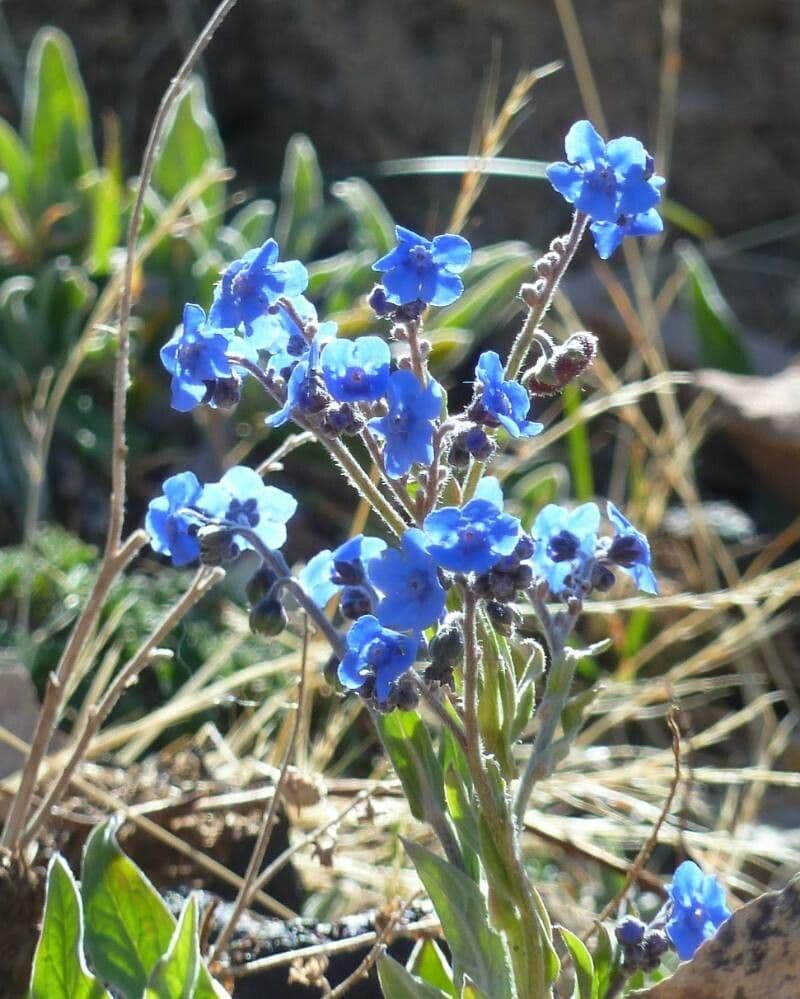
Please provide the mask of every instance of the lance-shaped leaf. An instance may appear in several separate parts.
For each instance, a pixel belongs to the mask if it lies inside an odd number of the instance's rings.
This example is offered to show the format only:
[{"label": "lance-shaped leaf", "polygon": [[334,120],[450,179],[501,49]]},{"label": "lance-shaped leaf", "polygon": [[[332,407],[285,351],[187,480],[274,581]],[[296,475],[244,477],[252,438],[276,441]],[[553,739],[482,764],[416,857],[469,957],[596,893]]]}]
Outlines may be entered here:
[{"label": "lance-shaped leaf", "polygon": [[415,977],[400,964],[387,954],[383,954],[377,961],[377,966],[379,981],[384,999],[445,999],[447,994]]},{"label": "lance-shaped leaf", "polygon": [[407,964],[408,970],[427,984],[435,987],[455,999],[456,993],[452,978],[452,972],[446,959],[441,949],[434,939],[424,939],[417,942]]},{"label": "lance-shaped leaf", "polygon": [[197,900],[193,893],[187,900],[183,908],[168,949],[158,961],[150,975],[143,999],[194,999],[196,985],[202,962],[199,946]]},{"label": "lance-shaped leaf", "polygon": [[354,224],[354,241],[356,246],[374,251],[376,257],[382,256],[391,250],[395,243],[394,223],[390,213],[372,186],[363,179],[355,177],[335,183],[330,192],[345,205]]},{"label": "lance-shaped leaf", "polygon": [[87,970],[83,954],[83,917],[80,897],[73,877],[66,863],[60,855],[55,855],[49,864],[45,906],[42,928],[34,959],[29,999],[109,999],[108,994],[96,977]]},{"label": "lance-shaped leaf", "polygon": [[574,974],[574,985],[571,999],[598,999],[594,967],[591,954],[582,940],[570,931],[563,927],[558,927],[559,932],[566,947],[572,959]]},{"label": "lance-shaped leaf", "polygon": [[317,241],[324,204],[323,191],[323,181],[314,147],[307,135],[297,134],[290,139],[286,151],[280,189],[280,203],[275,228],[275,237],[281,248],[283,260],[292,257],[306,258]]},{"label": "lance-shaped leaf", "polygon": [[502,937],[490,926],[486,901],[479,888],[468,876],[440,857],[420,845],[404,840],[406,850],[411,858],[440,919],[447,943],[452,953],[454,978],[457,990],[461,988],[466,974],[480,988],[494,999],[514,999],[515,993],[507,947]]},{"label": "lance-shaped leaf", "polygon": [[432,808],[445,812],[444,780],[441,766],[436,756],[428,731],[417,711],[396,710],[390,713],[376,715],[380,737],[401,782],[413,816],[420,821],[426,821]]}]

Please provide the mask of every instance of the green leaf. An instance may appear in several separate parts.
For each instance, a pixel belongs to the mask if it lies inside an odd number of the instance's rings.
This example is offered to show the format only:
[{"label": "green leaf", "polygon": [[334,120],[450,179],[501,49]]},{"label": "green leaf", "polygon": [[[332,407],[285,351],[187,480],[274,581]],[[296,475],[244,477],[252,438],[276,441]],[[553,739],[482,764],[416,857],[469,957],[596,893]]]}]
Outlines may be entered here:
[{"label": "green leaf", "polygon": [[498,328],[502,315],[522,307],[516,297],[521,283],[530,275],[531,265],[529,257],[513,259],[497,266],[475,284],[467,285],[468,289],[456,303],[440,310],[430,325],[431,330],[440,330],[444,328],[467,329],[472,331],[475,342]]},{"label": "green leaf", "polygon": [[479,836],[475,810],[470,797],[469,786],[452,764],[445,770],[444,789],[448,812],[454,824],[467,874],[478,884],[480,877],[479,855],[480,851]]},{"label": "green leaf", "polygon": [[461,999],[489,999],[489,997],[481,990],[466,976],[461,991]]},{"label": "green leaf", "polygon": [[596,982],[595,986],[597,999],[605,999],[606,994],[616,974],[619,961],[619,948],[605,924],[600,923],[597,927],[597,941],[592,952],[593,965]]},{"label": "green leaf", "polygon": [[521,519],[524,530],[530,531],[535,517],[546,504],[558,501],[559,497],[568,494],[568,485],[567,476],[563,465],[559,463],[549,463],[539,467],[517,480],[512,487],[511,493],[521,506]]},{"label": "green leaf", "polygon": [[444,784],[442,770],[433,748],[428,731],[417,711],[396,710],[390,713],[376,715],[378,729],[385,748],[401,782],[413,816],[421,821],[426,821],[431,809],[445,811]]},{"label": "green leaf", "polygon": [[[577,501],[588,501],[594,494],[594,483],[588,434],[585,423],[579,423],[568,431],[567,438],[573,494]],[[573,385],[569,385],[564,389],[563,396],[564,411],[567,415],[571,415],[579,410],[581,403],[580,389]]]},{"label": "green leaf", "polygon": [[396,243],[394,222],[388,210],[372,186],[362,179],[355,177],[335,183],[330,192],[345,205],[354,224],[354,236],[356,246],[361,249],[368,249],[374,252],[376,256],[384,256]]},{"label": "green leaf", "polygon": [[55,200],[67,197],[78,180],[97,166],[93,144],[89,104],[73,48],[68,38],[59,30],[48,26],[37,33],[30,50],[26,71],[25,93],[22,120],[22,136],[30,152],[30,181],[37,194],[37,211],[42,211]]},{"label": "green leaf", "polygon": [[[204,85],[200,77],[193,77],[171,114],[153,171],[153,186],[167,201],[174,199],[195,178],[224,163],[224,150],[215,121],[208,108]],[[225,205],[225,184],[221,180],[207,186],[192,210],[201,231],[209,243],[213,240],[214,233],[221,223]]]},{"label": "green leaf", "polygon": [[473,342],[473,335],[468,331],[449,327],[442,329],[426,330],[426,337],[430,343],[431,347],[429,362],[434,374],[438,376],[452,370],[468,356]]},{"label": "green leaf", "polygon": [[597,999],[594,967],[591,955],[582,940],[570,931],[563,927],[557,927],[565,945],[571,956],[575,973],[575,982],[571,999]]},{"label": "green leaf", "polygon": [[383,953],[377,962],[377,968],[379,981],[384,999],[440,999],[448,994],[444,993],[410,974],[404,967],[387,954]]},{"label": "green leaf", "polygon": [[318,237],[319,222],[324,206],[323,181],[314,147],[307,135],[297,134],[290,139],[286,151],[280,188],[281,194],[278,215],[275,228],[275,237],[281,248],[283,258],[296,257],[303,259],[309,255]]},{"label": "green leaf", "polygon": [[159,959],[149,978],[143,999],[193,999],[197,979],[202,959],[199,951],[197,900],[193,893],[187,900],[183,908],[167,952]]},{"label": "green leaf", "polygon": [[418,977],[424,982],[435,987],[450,996],[455,998],[456,994],[452,979],[452,972],[446,959],[436,941],[429,939],[417,941],[407,964],[407,970]]},{"label": "green leaf", "polygon": [[31,157],[23,142],[11,126],[4,120],[0,118],[0,171],[6,175],[8,180],[8,191],[19,204],[24,207],[27,203],[30,185],[31,163]]},{"label": "green leaf", "polygon": [[123,189],[118,177],[110,170],[104,167],[99,170],[90,187],[92,210],[92,226],[87,255],[87,268],[91,274],[108,274],[111,269],[111,252],[118,243],[122,232],[122,205]]},{"label": "green leaf", "polygon": [[273,201],[265,199],[257,199],[246,206],[236,213],[231,221],[230,225],[243,237],[248,249],[259,246],[269,238],[273,225],[276,207]]},{"label": "green leaf", "polygon": [[420,845],[404,840],[405,847],[412,860],[439,917],[447,943],[452,953],[455,984],[457,989],[461,988],[465,974],[494,999],[512,999],[515,995],[508,953],[503,938],[490,927],[485,899],[480,890],[468,876],[435,854]]},{"label": "green leaf", "polygon": [[108,994],[99,981],[87,969],[82,952],[83,932],[83,920],[80,896],[69,867],[60,855],[55,854],[49,865],[44,915],[41,933],[35,953],[29,999],[109,999]]},{"label": "green leaf", "polygon": [[694,331],[702,365],[738,374],[749,374],[753,372],[753,365],[738,321],[725,300],[710,270],[700,253],[691,243],[680,243],[676,250],[687,272],[687,287],[694,320]]},{"label": "green leaf", "polygon": [[106,822],[92,831],[85,848],[81,889],[86,916],[86,945],[89,956],[98,973],[116,989],[131,997],[141,996],[157,963],[170,947],[175,921],[155,888],[137,867],[120,849],[115,838],[115,822]]}]

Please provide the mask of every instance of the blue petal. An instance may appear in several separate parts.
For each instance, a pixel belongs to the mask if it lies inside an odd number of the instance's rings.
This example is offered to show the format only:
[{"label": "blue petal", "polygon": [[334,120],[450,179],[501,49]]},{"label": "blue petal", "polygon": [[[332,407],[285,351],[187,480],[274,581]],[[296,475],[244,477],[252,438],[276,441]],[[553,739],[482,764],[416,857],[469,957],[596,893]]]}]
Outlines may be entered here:
[{"label": "blue petal", "polygon": [[318,607],[324,607],[340,588],[330,580],[333,568],[333,556],[331,550],[327,549],[320,552],[311,559],[298,575],[298,582]]},{"label": "blue petal", "polygon": [[199,305],[188,303],[184,305],[182,324],[183,322],[184,333],[192,333],[196,332],[204,325],[206,317],[205,312]]},{"label": "blue petal", "polygon": [[589,168],[593,167],[596,161],[604,159],[606,151],[606,144],[589,120],[581,120],[572,125],[565,138],[565,152],[569,161]]},{"label": "blue petal", "polygon": [[458,235],[450,234],[442,234],[434,238],[432,242],[432,258],[435,264],[446,266],[451,271],[460,271],[467,267],[471,259],[472,251],[471,245],[466,239]]},{"label": "blue petal", "polygon": [[192,382],[174,375],[171,384],[171,407],[179,412],[188,412],[195,408],[203,399],[206,393],[206,386],[201,382]]},{"label": "blue petal", "polygon": [[415,301],[421,297],[421,283],[418,269],[410,265],[407,261],[403,261],[400,265],[384,273],[383,283],[388,301],[400,305]]},{"label": "blue petal", "polygon": [[590,226],[596,250],[601,259],[608,260],[622,242],[625,234],[623,228],[615,223],[605,222],[593,222]]},{"label": "blue petal", "polygon": [[441,269],[437,268],[429,271],[424,275],[419,296],[423,300],[436,307],[443,307],[451,304],[459,298],[463,292],[464,286],[460,276]]},{"label": "blue petal", "polygon": [[420,245],[425,247],[431,249],[433,245],[428,239],[413,231],[400,225],[395,225],[395,235],[401,244],[408,244],[412,246]]},{"label": "blue petal", "polygon": [[615,171],[623,177],[627,176],[630,170],[637,169],[644,171],[647,161],[648,155],[642,143],[637,139],[631,137],[624,136],[609,141],[606,146],[606,157]]},{"label": "blue petal", "polygon": [[480,481],[474,492],[474,498],[484,500],[490,503],[498,509],[502,511],[504,503],[502,488],[498,479],[493,476],[484,476]]},{"label": "blue petal", "polygon": [[570,203],[574,204],[580,196],[586,179],[584,171],[580,167],[561,162],[557,162],[548,166],[546,171],[548,179],[555,190]]}]

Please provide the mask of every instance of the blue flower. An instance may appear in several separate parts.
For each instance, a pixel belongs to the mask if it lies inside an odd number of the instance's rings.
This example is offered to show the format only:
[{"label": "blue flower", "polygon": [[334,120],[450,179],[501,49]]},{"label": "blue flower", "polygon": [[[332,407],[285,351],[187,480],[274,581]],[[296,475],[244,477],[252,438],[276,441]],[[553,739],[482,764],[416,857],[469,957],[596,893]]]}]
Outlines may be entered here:
[{"label": "blue flower", "polygon": [[704,876],[700,868],[691,861],[685,861],[677,869],[672,883],[665,887],[671,901],[671,914],[666,926],[667,933],[681,959],[687,961],[704,941],[714,936],[720,926],[732,914],[725,901],[725,891],[713,875]]},{"label": "blue flower", "polygon": [[247,334],[252,335],[281,297],[291,297],[302,293],[308,285],[308,274],[305,267],[297,260],[278,263],[279,248],[275,240],[269,239],[259,248],[248,251],[242,258],[234,261],[226,268],[216,289],[210,312],[210,320],[213,325],[225,328],[236,328],[242,323]]},{"label": "blue flower", "polygon": [[433,459],[433,444],[434,424],[440,415],[443,395],[441,386],[431,378],[425,388],[410,371],[399,370],[390,375],[387,391],[389,410],[388,415],[369,420],[369,427],[377,434],[385,439],[384,458],[387,473],[394,478],[400,477],[408,472],[415,463],[430,465]]},{"label": "blue flower", "polygon": [[607,501],[607,516],[617,531],[608,549],[608,558],[632,577],[638,589],[651,594],[658,594],[658,584],[651,567],[651,556],[649,544],[645,535],[636,529],[611,501]]},{"label": "blue flower", "polygon": [[[273,486],[267,486],[254,470],[245,466],[235,466],[228,470],[218,482],[206,485],[196,505],[204,513],[214,520],[234,525],[238,524],[253,530],[265,546],[273,550],[278,549],[284,544],[287,534],[285,524],[296,512],[297,502],[290,494]],[[252,544],[244,537],[238,535],[237,539],[240,548],[253,548]]]},{"label": "blue flower", "polygon": [[365,563],[381,554],[386,547],[386,542],[379,538],[367,537],[360,534],[345,542],[334,550],[323,550],[313,557],[299,574],[298,580],[314,602],[323,608],[342,586],[362,584],[365,578]]},{"label": "blue flower", "polygon": [[586,570],[594,560],[597,543],[597,532],[600,521],[600,512],[596,503],[584,503],[571,511],[553,504],[546,505],[537,515],[531,532],[535,545],[533,560],[534,569],[540,577],[546,580],[552,593],[557,596],[564,592],[567,576],[576,584],[582,582]]},{"label": "blue flower", "polygon": [[339,681],[348,689],[360,689],[367,680],[374,679],[376,700],[381,704],[388,700],[394,682],[410,668],[415,660],[419,639],[416,635],[410,636],[382,627],[374,615],[364,615],[351,627],[346,639],[346,651],[338,668]]},{"label": "blue flower", "polygon": [[391,354],[388,344],[378,336],[362,336],[355,340],[333,340],[322,351],[320,363],[325,382],[332,397],[340,402],[376,401],[386,394],[389,378]]},{"label": "blue flower", "polygon": [[531,403],[530,397],[524,387],[516,381],[505,381],[503,367],[498,354],[493,351],[487,351],[480,355],[476,369],[476,379],[483,386],[482,401],[483,408],[493,420],[499,422],[513,438],[532,437],[544,429],[541,423],[528,421],[527,417]]},{"label": "blue flower", "polygon": [[518,519],[503,512],[502,492],[496,479],[484,478],[476,491],[476,495],[461,508],[445,507],[433,512],[426,517],[423,528],[428,541],[428,551],[442,568],[457,572],[485,572],[497,564],[501,558],[512,554],[521,535],[521,526]]},{"label": "blue flower", "polygon": [[589,121],[576,122],[570,129],[565,140],[565,149],[568,161],[551,164],[547,169],[547,175],[554,188],[579,211],[586,213],[593,221],[614,223],[622,215],[634,215],[649,211],[660,199],[659,187],[664,183],[663,178],[653,175],[653,160],[640,141],[630,137],[621,137],[605,143]]},{"label": "blue flower", "polygon": [[446,594],[439,580],[436,563],[428,551],[424,534],[419,529],[413,528],[406,531],[401,540],[401,550],[387,548],[379,558],[374,558],[367,563],[367,574],[370,581],[384,595],[378,606],[377,617],[383,625],[400,630],[420,631],[437,621],[444,613]]},{"label": "blue flower", "polygon": [[174,566],[183,566],[198,558],[200,547],[193,533],[198,525],[184,510],[196,506],[203,489],[193,472],[184,472],[166,479],[163,485],[163,495],[151,501],[146,515],[145,524],[152,548],[157,552],[171,557]]},{"label": "blue flower", "polygon": [[463,293],[463,283],[457,274],[469,265],[472,250],[469,242],[461,236],[450,234],[439,235],[431,241],[401,226],[396,226],[395,231],[399,245],[375,263],[373,269],[384,273],[382,281],[388,301],[400,305],[419,300],[437,306],[446,306],[455,301]]},{"label": "blue flower", "polygon": [[[267,364],[267,369],[286,378],[297,363],[307,360],[311,344],[309,338],[316,339],[320,348],[336,337],[337,325],[334,321],[319,322],[317,311],[312,302],[301,294],[290,298],[292,313],[282,304],[272,308],[264,319],[257,324],[251,339],[257,350],[271,355]],[[298,319],[302,324],[302,329],[298,324]]]},{"label": "blue flower", "polygon": [[592,223],[589,227],[593,235],[595,247],[601,259],[608,259],[618,247],[626,236],[649,236],[658,234],[663,231],[663,221],[656,209],[651,209],[645,212],[636,214],[621,214],[615,222],[601,221]]},{"label": "blue flower", "polygon": [[229,337],[206,321],[205,311],[197,304],[185,304],[182,323],[169,342],[162,347],[160,354],[163,365],[171,375],[172,408],[182,412],[189,412],[205,398],[209,386],[205,383],[232,376],[232,367],[226,355],[229,344]]},{"label": "blue flower", "polygon": [[319,353],[322,345],[319,333],[310,346],[305,359],[295,364],[286,386],[286,398],[282,407],[264,420],[267,426],[278,427],[286,423],[295,412],[310,414],[320,412],[330,402],[319,368]]}]

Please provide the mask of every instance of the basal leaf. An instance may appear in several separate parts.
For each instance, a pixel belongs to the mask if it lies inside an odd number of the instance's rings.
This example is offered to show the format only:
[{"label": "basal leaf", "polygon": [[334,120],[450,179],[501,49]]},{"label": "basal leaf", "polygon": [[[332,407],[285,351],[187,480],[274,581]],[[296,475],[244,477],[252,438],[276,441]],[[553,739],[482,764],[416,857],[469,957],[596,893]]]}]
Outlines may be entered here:
[{"label": "basal leaf", "polygon": [[388,210],[372,186],[362,179],[355,177],[335,183],[331,189],[332,195],[344,203],[353,222],[355,242],[358,247],[372,250],[376,258],[385,254],[395,245],[394,222]]},{"label": "basal leaf", "polygon": [[41,933],[35,954],[29,999],[108,999],[108,994],[99,981],[87,969],[83,954],[83,922],[80,896],[69,867],[60,855],[56,854],[49,864],[44,915]]},{"label": "basal leaf", "polygon": [[26,71],[25,92],[22,119],[22,135],[30,153],[30,180],[36,195],[37,214],[55,201],[67,197],[78,180],[97,166],[92,137],[89,103],[72,45],[66,35],[54,28],[48,26],[37,33],[30,50]]},{"label": "basal leaf", "polygon": [[[203,81],[198,77],[194,77],[177,103],[165,128],[165,133],[153,171],[153,187],[168,201],[173,199],[193,180],[205,172],[224,163],[224,151],[215,120],[208,109]],[[220,180],[207,186],[192,210],[200,229],[208,241],[212,241],[215,231],[220,224],[225,206],[225,184]]]},{"label": "basal leaf", "polygon": [[283,260],[294,256],[304,260],[310,253],[318,237],[319,224],[324,205],[323,180],[314,147],[307,135],[298,134],[292,137],[287,145],[281,182],[281,196],[275,230],[275,237],[281,248]]},{"label": "basal leaf", "polygon": [[447,943],[453,955],[453,967],[456,989],[461,988],[465,974],[493,999],[512,999],[515,993],[507,949],[504,940],[489,924],[486,902],[479,888],[467,875],[424,847],[409,841],[404,841],[408,853],[412,860],[439,917]]},{"label": "basal leaf", "polygon": [[10,125],[4,120],[0,118],[0,171],[6,175],[8,184],[8,193],[24,208],[27,204],[30,186],[31,158],[29,153],[21,139]]},{"label": "basal leaf", "polygon": [[442,950],[434,940],[426,939],[417,942],[407,964],[408,970],[427,984],[435,987],[450,996],[455,998],[456,994],[452,979],[452,972]]},{"label": "basal leaf", "polygon": [[144,999],[194,999],[196,982],[198,978],[202,960],[199,949],[197,899],[193,893],[187,900],[183,908],[167,952],[159,959],[149,978],[144,994]]},{"label": "basal leaf", "polygon": [[377,961],[377,966],[379,981],[384,999],[441,999],[448,995],[415,977],[411,974],[400,964],[387,954],[383,954]]},{"label": "basal leaf", "polygon": [[433,748],[428,731],[417,711],[396,710],[390,713],[376,715],[380,735],[387,752],[401,782],[413,816],[421,821],[425,821],[432,808],[444,812],[445,806],[442,770]]},{"label": "basal leaf", "polygon": [[120,849],[115,838],[115,823],[106,822],[92,831],[85,848],[81,889],[86,918],[86,946],[89,957],[100,976],[127,996],[136,997],[141,996],[158,961],[168,951],[173,935],[175,921],[157,891],[141,871]]},{"label": "basal leaf", "polygon": [[597,999],[594,967],[591,955],[582,940],[570,931],[563,927],[559,927],[558,929],[564,943],[571,956],[575,978],[572,999]]}]

